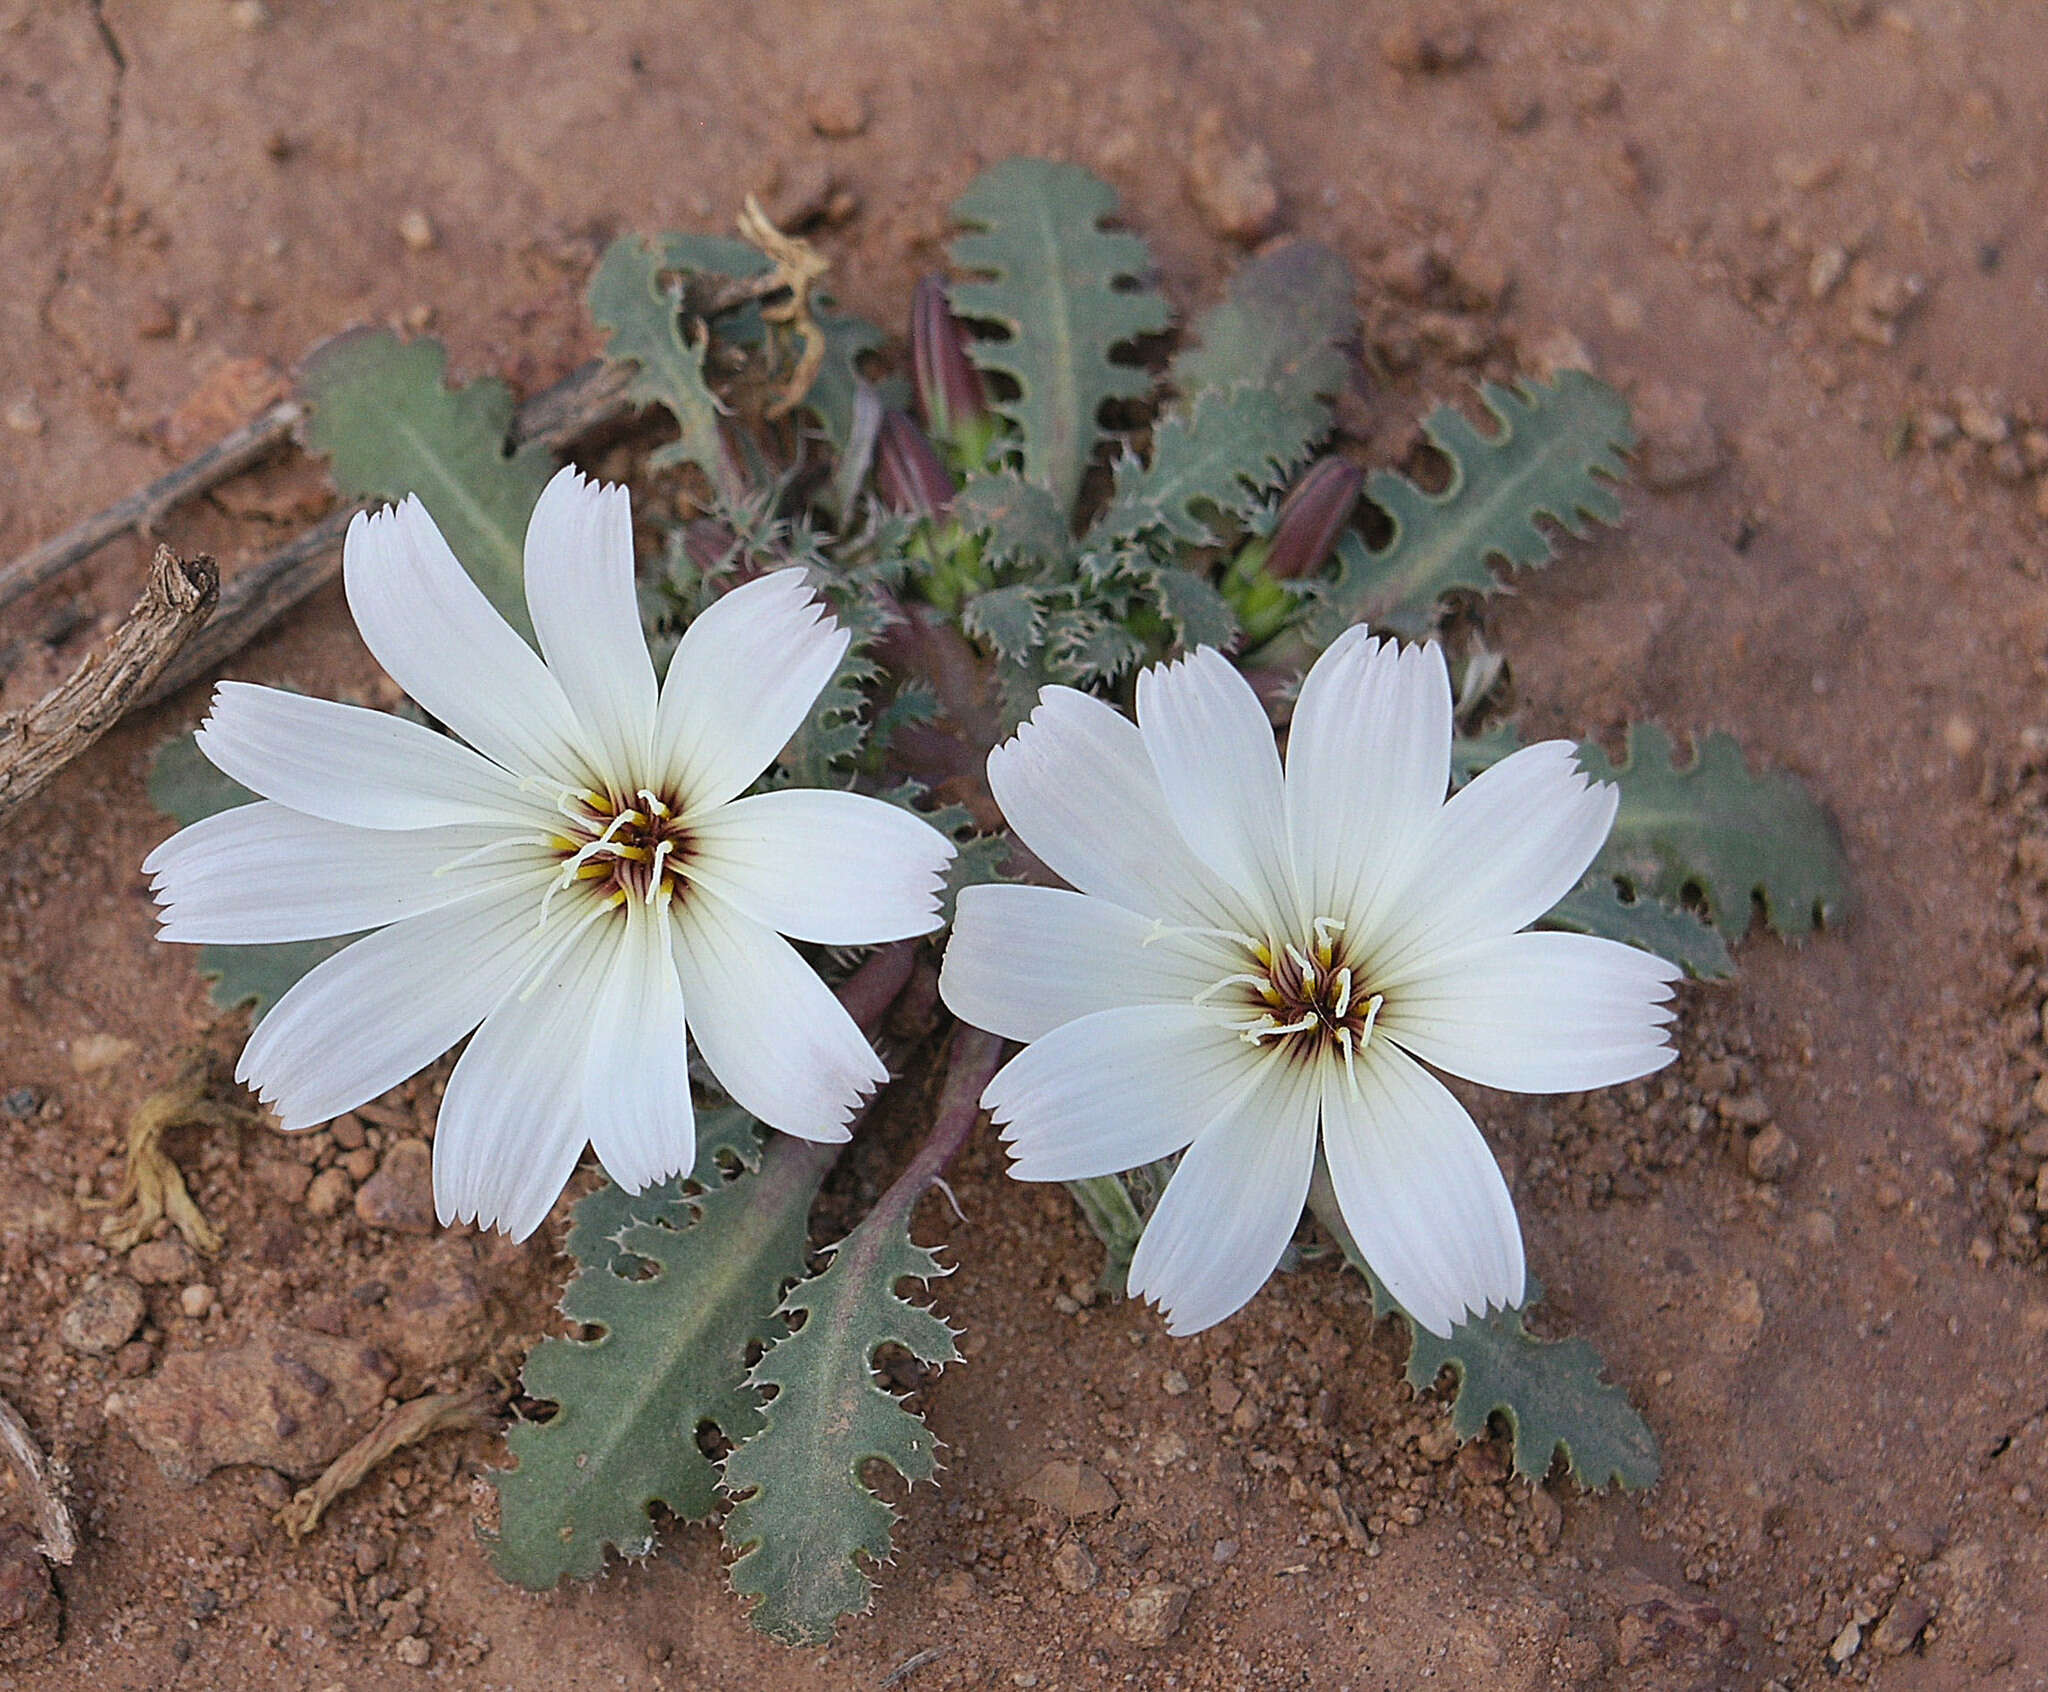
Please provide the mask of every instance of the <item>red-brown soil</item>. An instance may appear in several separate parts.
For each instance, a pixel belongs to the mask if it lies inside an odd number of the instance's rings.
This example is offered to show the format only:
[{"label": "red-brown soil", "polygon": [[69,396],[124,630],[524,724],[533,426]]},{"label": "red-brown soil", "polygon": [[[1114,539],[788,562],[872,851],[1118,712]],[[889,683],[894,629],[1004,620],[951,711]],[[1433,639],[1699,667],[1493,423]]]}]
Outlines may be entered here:
[{"label": "red-brown soil", "polygon": [[[459,368],[538,388],[595,350],[579,288],[604,238],[637,227],[725,228],[745,191],[800,197],[829,172],[858,207],[820,234],[846,304],[893,324],[945,238],[945,207],[981,164],[1014,150],[1075,158],[1113,181],[1184,307],[1212,297],[1234,256],[1188,195],[1190,142],[1212,109],[1226,148],[1268,150],[1285,230],[1333,243],[1357,268],[1382,378],[1347,422],[1396,459],[1421,408],[1481,369],[1582,350],[1640,403],[1656,454],[1622,533],[1577,547],[1485,617],[1533,730],[1718,726],[1810,782],[1842,824],[1862,902],[1850,923],[1799,950],[1752,938],[1735,985],[1687,991],[1680,1067],[1608,1098],[1484,1107],[1515,1184],[1552,1324],[1591,1336],[1663,1440],[1665,1480],[1642,1499],[1506,1484],[1492,1444],[1454,1455],[1354,1280],[1312,1264],[1200,1341],[1173,1342],[1144,1309],[1080,1303],[1100,1256],[1064,1195],[1016,1187],[985,1139],[956,1171],[963,1222],[934,1202],[920,1223],[962,1266],[938,1291],[970,1354],[924,1392],[950,1468],[912,1499],[875,1608],[823,1652],[785,1653],[746,1628],[709,1529],[682,1527],[653,1561],[541,1599],[499,1584],[475,1540],[495,1439],[448,1435],[390,1462],[299,1546],[271,1524],[283,1485],[249,1466],[175,1486],[107,1411],[170,1354],[231,1344],[278,1320],[390,1349],[400,1394],[502,1363],[546,1326],[555,1229],[523,1249],[308,1216],[303,1161],[346,1162],[332,1135],[287,1146],[260,1127],[173,1136],[226,1252],[150,1287],[143,1349],[97,1358],[66,1348],[57,1319],[110,1264],[96,1234],[128,1114],[205,1034],[232,1048],[185,955],[156,945],[139,859],[166,830],[140,792],[150,749],[197,716],[201,690],[128,724],[0,830],[0,1091],[34,1089],[25,1116],[0,1115],[0,1390],[70,1465],[84,1545],[60,1581],[62,1643],[7,1672],[21,1688],[806,1688],[899,1687],[1800,1687],[1844,1677],[1902,1689],[2048,1683],[2048,1307],[2034,1197],[2048,1117],[2033,1101],[2048,973],[2048,587],[2048,223],[2048,14],[1995,0],[1735,0],[1713,4],[1165,5],[318,4],[315,0],[0,1],[0,557],[10,557],[162,470],[260,403],[267,372],[352,321],[431,325]],[[34,698],[132,598],[145,552],[126,541],[0,618],[6,707]],[[163,529],[236,568],[318,510],[318,479],[285,467],[247,478]],[[380,683],[329,590],[230,666],[235,675],[376,699]],[[1090,1462],[1120,1503],[1070,1526],[1019,1491],[1053,1457]],[[1179,1632],[1145,1649],[1117,1629],[1124,1595],[1152,1580],[1194,1589]],[[373,1284],[474,1287],[486,1319],[415,1320]],[[839,1173],[849,1196],[885,1180],[912,1126],[894,1121]],[[1754,1180],[1746,1137],[1768,1120],[1798,1144],[1796,1169]],[[1370,1547],[1348,1544],[1325,1488],[1366,1526]],[[211,1314],[181,1313],[186,1278],[216,1289]]]}]

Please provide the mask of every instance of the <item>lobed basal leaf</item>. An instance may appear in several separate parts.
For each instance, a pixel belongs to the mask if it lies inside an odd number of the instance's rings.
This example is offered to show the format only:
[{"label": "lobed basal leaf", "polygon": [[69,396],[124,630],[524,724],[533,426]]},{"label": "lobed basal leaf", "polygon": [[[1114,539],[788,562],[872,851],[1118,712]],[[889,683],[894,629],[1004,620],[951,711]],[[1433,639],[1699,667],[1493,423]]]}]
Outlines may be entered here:
[{"label": "lobed basal leaf", "polygon": [[1424,421],[1425,436],[1450,461],[1450,482],[1441,493],[1427,493],[1399,474],[1378,470],[1366,480],[1365,495],[1384,510],[1395,531],[1386,546],[1374,552],[1355,531],[1347,531],[1339,544],[1339,572],[1311,620],[1310,634],[1317,650],[1359,620],[1414,636],[1427,630],[1443,597],[1458,590],[1489,594],[1501,586],[1491,564],[1497,557],[1513,570],[1539,566],[1555,556],[1552,538],[1537,521],[1545,518],[1573,536],[1584,535],[1590,522],[1616,523],[1622,510],[1613,485],[1626,471],[1621,456],[1635,441],[1626,403],[1615,391],[1583,372],[1565,369],[1551,383],[1481,384],[1480,394],[1499,427],[1486,436],[1453,407],[1439,407]]},{"label": "lobed basal leaf", "polygon": [[1398,1315],[1409,1328],[1412,1343],[1405,1376],[1418,1393],[1433,1387],[1447,1367],[1458,1382],[1451,1406],[1452,1429],[1462,1441],[1483,1434],[1492,1416],[1499,1413],[1512,1431],[1515,1473],[1540,1484],[1561,1450],[1574,1480],[1593,1490],[1616,1484],[1629,1491],[1654,1485],[1661,1468],[1656,1438],[1620,1388],[1602,1379],[1605,1366],[1596,1349],[1581,1336],[1553,1342],[1527,1333],[1523,1317],[1541,1298],[1541,1287],[1530,1277],[1522,1305],[1455,1325],[1448,1339],[1428,1332],[1394,1299],[1367,1263],[1342,1218],[1327,1171],[1319,1157],[1309,1196],[1309,1207],[1372,1289],[1375,1316]]},{"label": "lobed basal leaf", "polygon": [[492,1559],[501,1576],[533,1589],[549,1588],[566,1576],[589,1578],[602,1570],[607,1550],[643,1556],[655,1543],[649,1512],[657,1502],[687,1520],[709,1516],[717,1504],[717,1469],[698,1441],[707,1425],[738,1442],[761,1427],[757,1396],[746,1373],[749,1349],[773,1340],[782,1288],[804,1270],[808,1211],[831,1157],[807,1143],[779,1137],[756,1172],[727,1180],[714,1160],[700,1162],[694,1179],[707,1184],[694,1198],[668,1193],[626,1202],[604,1189],[580,1202],[571,1241],[589,1251],[560,1305],[570,1321],[602,1327],[596,1339],[545,1338],[529,1355],[523,1377],[526,1393],[558,1405],[551,1421],[518,1423],[506,1436],[518,1467],[490,1475],[500,1495],[501,1524]]},{"label": "lobed basal leaf", "polygon": [[1671,736],[1653,722],[1629,725],[1623,761],[1616,763],[1596,741],[1581,745],[1579,761],[1592,778],[1618,783],[1622,799],[1614,828],[1595,869],[1631,887],[1639,896],[1674,901],[1696,895],[1721,933],[1738,940],[1750,926],[1753,905],[1760,904],[1768,925],[1781,936],[1797,939],[1846,916],[1850,907],[1847,866],[1836,831],[1822,808],[1796,776],[1782,770],[1751,774],[1738,744],[1723,731],[1695,736],[1693,761],[1677,765]]},{"label": "lobed basal leaf", "polygon": [[1149,462],[1128,453],[1116,462],[1112,500],[1085,541],[1099,548],[1157,532],[1187,546],[1212,546],[1220,538],[1209,528],[1208,513],[1242,515],[1263,503],[1263,496],[1279,486],[1321,427],[1267,388],[1246,385],[1202,392],[1190,408],[1170,411],[1154,429]]},{"label": "lobed basal leaf", "polygon": [[1007,338],[973,342],[975,363],[1015,384],[1015,392],[993,400],[994,408],[1013,421],[1021,437],[1024,476],[1050,491],[1062,515],[1071,511],[1089,460],[1104,431],[1099,412],[1106,402],[1142,399],[1152,384],[1143,369],[1111,360],[1113,350],[1168,327],[1171,309],[1150,284],[1151,256],[1138,236],[1102,227],[1116,212],[1116,198],[1109,186],[1079,166],[1013,156],[984,171],[955,204],[952,215],[967,229],[952,244],[951,258],[971,276],[948,289],[952,308],[961,318],[999,326]]},{"label": "lobed basal leaf", "polygon": [[985,561],[994,566],[1020,564],[1042,575],[1067,558],[1072,549],[1065,512],[1047,490],[1009,470],[970,476],[953,500],[952,515],[966,531],[982,538]]},{"label": "lobed basal leaf", "polygon": [[346,497],[395,501],[417,494],[457,557],[500,613],[530,641],[532,630],[525,603],[523,549],[527,520],[554,467],[553,455],[534,442],[505,451],[514,405],[509,388],[491,377],[451,390],[445,383],[445,349],[430,337],[404,342],[385,330],[355,330],[333,338],[312,350],[299,371],[299,390],[309,412],[303,435],[308,449],[327,455],[335,485]]},{"label": "lobed basal leaf", "polygon": [[[604,355],[614,363],[632,363],[639,371],[628,394],[638,405],[658,405],[667,410],[680,429],[679,440],[658,450],[650,461],[658,465],[687,462],[697,466],[716,493],[732,497],[738,490],[738,476],[719,423],[725,409],[705,380],[704,366],[710,340],[707,329],[694,342],[685,336],[679,304],[663,279],[702,255],[687,237],[665,237],[657,244],[635,235],[613,240],[587,287],[586,298],[594,323],[608,334]],[[751,275],[767,268],[765,258],[738,243],[720,243],[719,252],[732,251],[731,263],[745,262],[737,255],[752,254],[752,265],[736,274]]]},{"label": "lobed basal leaf", "polygon": [[1349,374],[1342,344],[1356,335],[1358,325],[1354,281],[1344,260],[1331,249],[1301,240],[1256,255],[1234,271],[1224,298],[1194,325],[1192,343],[1174,356],[1168,380],[1187,401],[1205,390],[1251,385],[1270,392],[1288,406],[1305,414],[1311,439],[1328,427],[1328,399],[1343,389]]},{"label": "lobed basal leaf", "polygon": [[1641,892],[1627,899],[1613,877],[1595,871],[1540,920],[1539,927],[1594,935],[1638,947],[1680,966],[1695,980],[1718,980],[1732,978],[1736,970],[1723,934],[1691,912]]},{"label": "lobed basal leaf", "polygon": [[735,1592],[758,1599],[749,1615],[754,1627],[787,1644],[825,1644],[839,1618],[868,1609],[874,1585],[865,1565],[888,1560],[896,1511],[868,1487],[861,1472],[870,1460],[886,1461],[911,1483],[934,1476],[936,1442],[926,1425],[879,1382],[872,1359],[880,1346],[898,1344],[924,1363],[938,1365],[957,1359],[953,1332],[939,1316],[904,1299],[895,1289],[905,1279],[927,1282],[950,1271],[907,1236],[907,1207],[883,1204],[840,1244],[825,1271],[792,1289],[781,1310],[802,1324],[773,1343],[749,1377],[755,1386],[776,1393],[761,1413],[759,1430],[739,1444],[724,1463],[723,1486],[736,1500],[724,1523],[725,1543],[737,1555],[729,1573]]}]

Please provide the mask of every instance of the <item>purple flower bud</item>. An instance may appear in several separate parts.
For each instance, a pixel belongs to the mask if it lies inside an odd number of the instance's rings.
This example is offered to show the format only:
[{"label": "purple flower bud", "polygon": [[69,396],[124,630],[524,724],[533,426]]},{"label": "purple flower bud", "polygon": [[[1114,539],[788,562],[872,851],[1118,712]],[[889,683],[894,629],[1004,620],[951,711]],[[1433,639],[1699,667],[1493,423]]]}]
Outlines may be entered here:
[{"label": "purple flower bud", "polygon": [[1338,457],[1327,457],[1314,464],[1297,481],[1281,505],[1265,566],[1266,574],[1277,580],[1309,575],[1320,568],[1353,512],[1362,484],[1362,474],[1354,465]]},{"label": "purple flower bud", "polygon": [[968,357],[962,326],[951,313],[942,277],[928,273],[917,282],[913,300],[911,345],[915,394],[923,423],[932,436],[943,441],[953,441],[960,430],[982,423],[990,415],[982,375]]},{"label": "purple flower bud", "polygon": [[874,473],[878,490],[886,503],[896,511],[933,515],[947,511],[956,488],[928,438],[907,414],[892,409],[884,416],[877,439]]}]

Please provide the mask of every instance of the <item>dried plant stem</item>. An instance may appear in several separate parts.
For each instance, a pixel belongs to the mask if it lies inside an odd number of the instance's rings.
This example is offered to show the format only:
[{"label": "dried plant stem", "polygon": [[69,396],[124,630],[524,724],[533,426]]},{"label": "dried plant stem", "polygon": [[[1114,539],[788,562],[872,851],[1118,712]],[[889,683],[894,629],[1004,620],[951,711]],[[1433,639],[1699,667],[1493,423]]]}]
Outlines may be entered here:
[{"label": "dried plant stem", "polygon": [[304,414],[295,399],[278,402],[218,442],[151,483],[42,544],[0,571],[0,610],[133,528],[147,535],[165,513],[187,500],[205,493],[265,459],[285,442]]},{"label": "dried plant stem", "polygon": [[220,1060],[210,1052],[190,1058],[177,1082],[145,1099],[130,1118],[126,1164],[122,1184],[110,1206],[116,1212],[103,1223],[101,1233],[111,1249],[123,1253],[150,1236],[159,1220],[167,1217],[196,1252],[210,1257],[220,1250],[224,1240],[196,1205],[177,1165],[161,1147],[164,1134],[183,1126],[234,1127],[260,1122],[258,1114],[220,1097],[225,1078]]},{"label": "dried plant stem", "polygon": [[400,1449],[442,1431],[488,1427],[499,1407],[494,1394],[479,1390],[427,1394],[397,1406],[335,1460],[310,1486],[300,1489],[274,1518],[296,1542],[314,1531],[328,1506],[365,1479],[380,1463]]},{"label": "dried plant stem", "polygon": [[61,1493],[57,1468],[46,1458],[15,1408],[0,1396],[0,1446],[16,1472],[29,1501],[39,1537],[37,1549],[48,1561],[69,1566],[76,1553],[77,1542],[74,1525]]},{"label": "dried plant stem", "polygon": [[100,737],[145,693],[190,641],[213,610],[219,585],[214,561],[205,555],[186,560],[159,546],[142,596],[112,637],[69,678],[33,707],[0,721],[0,818],[15,808]]}]

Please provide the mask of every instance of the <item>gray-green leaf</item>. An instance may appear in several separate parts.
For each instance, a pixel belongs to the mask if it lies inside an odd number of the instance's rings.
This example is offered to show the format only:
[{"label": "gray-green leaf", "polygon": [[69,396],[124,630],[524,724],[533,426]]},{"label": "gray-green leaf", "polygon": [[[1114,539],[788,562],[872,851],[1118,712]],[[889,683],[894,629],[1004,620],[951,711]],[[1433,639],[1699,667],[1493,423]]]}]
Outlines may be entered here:
[{"label": "gray-green leaf", "polygon": [[[807,1216],[830,1157],[804,1142],[782,1138],[763,1156],[761,1168],[685,1201],[689,1215],[649,1220],[628,1206],[623,1227],[592,1242],[595,1224],[580,1233],[596,1250],[566,1290],[561,1308],[571,1321],[603,1327],[595,1340],[546,1338],[530,1353],[524,1373],[525,1391],[559,1406],[550,1422],[519,1422],[506,1437],[519,1466],[490,1475],[500,1495],[501,1526],[492,1561],[501,1575],[533,1590],[601,1572],[607,1549],[642,1556],[654,1547],[650,1508],[659,1502],[686,1520],[709,1516],[717,1504],[717,1470],[697,1441],[707,1424],[737,1442],[761,1426],[756,1393],[747,1380],[748,1349],[773,1340],[782,1288],[804,1270]],[[617,1215],[619,1202],[600,1193],[581,1202]]]},{"label": "gray-green leaf", "polygon": [[357,330],[335,337],[313,350],[300,370],[300,392],[309,410],[303,436],[309,449],[327,455],[335,485],[346,497],[396,501],[417,494],[460,561],[500,614],[529,640],[533,637],[523,592],[523,547],[527,520],[555,465],[551,453],[533,442],[505,452],[514,405],[509,388],[489,377],[452,391],[445,383],[445,349],[429,337],[404,343],[384,330]]},{"label": "gray-green leaf", "polygon": [[1216,512],[1240,515],[1259,505],[1266,493],[1278,486],[1312,440],[1316,424],[1270,389],[1249,385],[1201,392],[1191,410],[1170,412],[1155,428],[1149,462],[1128,454],[1116,463],[1112,500],[1086,541],[1097,547],[1131,539],[1156,529],[1191,547],[1217,543],[1205,515]]},{"label": "gray-green leaf", "polygon": [[1443,597],[1457,589],[1489,594],[1501,586],[1490,564],[1497,557],[1513,568],[1532,568],[1554,557],[1553,541],[1536,520],[1546,518],[1574,536],[1583,536],[1590,521],[1616,523],[1622,508],[1611,483],[1625,474],[1621,454],[1635,442],[1626,404],[1615,391],[1580,371],[1564,370],[1549,384],[1481,385],[1480,394],[1500,427],[1489,438],[1452,407],[1438,407],[1424,422],[1425,435],[1451,462],[1451,481],[1442,493],[1428,494],[1402,476],[1382,470],[1368,477],[1364,493],[1391,518],[1395,534],[1385,548],[1371,552],[1355,531],[1347,531],[1339,544],[1339,573],[1313,623],[1318,646],[1360,620],[1411,635],[1427,630]]},{"label": "gray-green leaf", "polygon": [[776,1392],[761,1414],[761,1428],[725,1460],[723,1487],[737,1499],[724,1524],[725,1544],[738,1554],[729,1574],[736,1593],[759,1598],[749,1615],[753,1626],[787,1644],[822,1644],[830,1640],[837,1618],[867,1609],[874,1585],[863,1563],[887,1560],[896,1512],[865,1485],[861,1471],[869,1460],[885,1460],[910,1482],[932,1478],[936,1439],[876,1378],[872,1358],[881,1345],[898,1344],[929,1365],[957,1359],[953,1331],[937,1315],[902,1298],[895,1289],[905,1279],[927,1282],[948,1272],[930,1251],[910,1241],[901,1209],[879,1208],[837,1247],[825,1271],[791,1290],[782,1311],[803,1323],[773,1344],[753,1371],[752,1383]]},{"label": "gray-green leaf", "polygon": [[1653,722],[1629,726],[1624,759],[1616,764],[1596,741],[1580,746],[1579,761],[1591,777],[1619,784],[1622,798],[1615,826],[1594,869],[1624,883],[1641,896],[1676,902],[1691,894],[1702,900],[1717,929],[1736,940],[1750,927],[1753,903],[1761,904],[1766,920],[1779,935],[1796,939],[1845,917],[1851,905],[1846,862],[1833,823],[1798,778],[1783,770],[1752,775],[1736,742],[1722,731],[1695,736],[1693,761],[1679,766],[1670,735]]},{"label": "gray-green leaf", "polygon": [[1195,323],[1192,344],[1182,349],[1172,362],[1168,379],[1186,400],[1208,389],[1225,389],[1242,384],[1263,388],[1308,416],[1310,438],[1327,426],[1328,408],[1323,400],[1344,388],[1348,373],[1341,345],[1357,331],[1354,281],[1343,258],[1324,246],[1302,240],[1249,258],[1231,277],[1225,298]]},{"label": "gray-green leaf", "polygon": [[1070,512],[1102,427],[1099,414],[1105,402],[1143,398],[1151,384],[1143,369],[1111,361],[1112,350],[1169,326],[1171,309],[1147,281],[1153,264],[1144,243],[1134,235],[1101,227],[1116,211],[1116,196],[1106,184],[1079,166],[1011,157],[983,172],[953,207],[955,219],[967,227],[950,248],[955,263],[975,278],[954,283],[949,292],[953,310],[963,318],[1004,328],[1007,339],[975,341],[972,352],[980,367],[1011,379],[1020,391],[993,403],[1016,424],[1022,439],[1024,474],[1052,492],[1061,513]]},{"label": "gray-green leaf", "polygon": [[1613,1482],[1631,1491],[1655,1484],[1661,1461],[1655,1437],[1621,1389],[1602,1379],[1605,1366],[1596,1349],[1581,1336],[1552,1342],[1528,1334],[1522,1318],[1541,1299],[1541,1287],[1530,1277],[1522,1305],[1455,1325],[1448,1339],[1428,1332],[1395,1300],[1369,1266],[1343,1220],[1325,1167],[1319,1159],[1309,1198],[1311,1210],[1372,1288],[1375,1316],[1399,1315],[1412,1333],[1406,1378],[1418,1392],[1432,1388],[1445,1367],[1458,1379],[1451,1412],[1452,1429],[1462,1441],[1477,1437],[1498,1412],[1513,1432],[1515,1472],[1540,1483],[1560,1449],[1565,1453],[1574,1480],[1598,1490]]},{"label": "gray-green leaf", "polygon": [[634,364],[639,372],[628,394],[637,405],[662,405],[679,425],[680,439],[656,451],[650,462],[659,465],[687,462],[697,465],[717,493],[731,497],[738,492],[738,479],[719,424],[724,409],[704,378],[704,363],[710,340],[707,330],[694,343],[685,337],[678,303],[662,280],[667,273],[690,267],[683,252],[696,253],[694,246],[671,250],[686,237],[664,237],[658,246],[639,236],[624,236],[611,243],[588,286],[586,298],[594,322],[607,333],[606,358]]},{"label": "gray-green leaf", "polygon": [[1540,927],[1605,937],[1645,950],[1681,967],[1694,979],[1713,980],[1733,977],[1734,963],[1722,934],[1690,912],[1643,893],[1625,900],[1613,877],[1595,872],[1540,920]]},{"label": "gray-green leaf", "polygon": [[1072,548],[1064,510],[1046,489],[1010,471],[971,475],[953,500],[952,515],[966,531],[982,537],[985,559],[995,567],[1020,563],[1043,575],[1070,555]]}]

